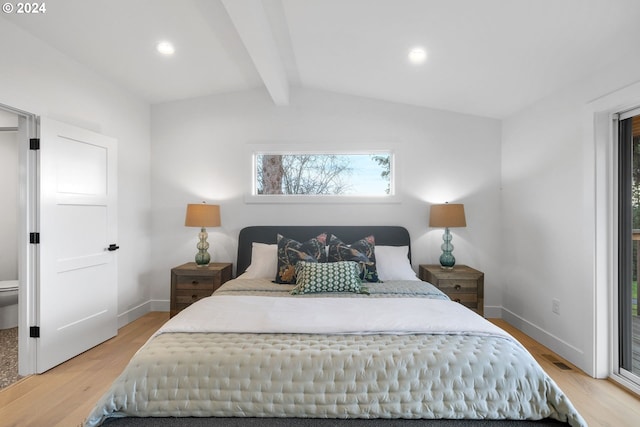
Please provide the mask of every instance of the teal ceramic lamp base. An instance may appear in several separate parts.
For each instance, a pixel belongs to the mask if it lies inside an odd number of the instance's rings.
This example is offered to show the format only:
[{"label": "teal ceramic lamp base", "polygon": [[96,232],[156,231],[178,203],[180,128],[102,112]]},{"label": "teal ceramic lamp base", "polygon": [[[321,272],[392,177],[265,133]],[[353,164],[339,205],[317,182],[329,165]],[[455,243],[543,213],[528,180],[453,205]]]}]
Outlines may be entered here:
[{"label": "teal ceramic lamp base", "polygon": [[198,267],[203,267],[208,266],[211,259],[210,255],[207,250],[209,247],[209,243],[207,242],[208,234],[203,226],[198,236],[200,240],[198,244],[197,243],[198,252],[195,257],[195,261]]},{"label": "teal ceramic lamp base", "polygon": [[442,253],[440,257],[440,264],[443,269],[453,269],[456,260],[452,254],[454,248],[451,243],[452,237],[449,230],[450,227],[466,227],[466,222],[463,204],[446,204],[433,205],[430,210],[429,227],[444,227],[445,231],[443,238],[444,243],[441,245]]},{"label": "teal ceramic lamp base", "polygon": [[453,269],[455,262],[455,258],[452,253],[454,247],[451,242],[452,238],[448,227],[446,226],[443,238],[444,243],[440,246],[443,252],[439,259],[442,269]]}]

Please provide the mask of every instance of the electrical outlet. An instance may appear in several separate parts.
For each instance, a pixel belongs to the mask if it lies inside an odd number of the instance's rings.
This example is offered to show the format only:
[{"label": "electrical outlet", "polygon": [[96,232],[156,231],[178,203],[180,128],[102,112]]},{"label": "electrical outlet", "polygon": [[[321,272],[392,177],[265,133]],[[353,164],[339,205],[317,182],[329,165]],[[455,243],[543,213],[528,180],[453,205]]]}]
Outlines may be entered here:
[{"label": "electrical outlet", "polygon": [[554,298],[552,301],[552,312],[558,315],[560,314],[560,302],[558,299]]}]

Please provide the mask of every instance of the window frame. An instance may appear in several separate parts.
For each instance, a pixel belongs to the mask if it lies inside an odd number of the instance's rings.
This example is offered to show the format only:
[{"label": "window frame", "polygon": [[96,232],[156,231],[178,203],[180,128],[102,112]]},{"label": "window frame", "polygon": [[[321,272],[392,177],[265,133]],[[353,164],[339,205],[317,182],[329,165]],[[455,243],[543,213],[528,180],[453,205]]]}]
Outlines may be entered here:
[{"label": "window frame", "polygon": [[[249,175],[251,180],[245,199],[245,203],[254,204],[288,204],[325,203],[349,204],[368,203],[377,204],[400,203],[401,199],[398,190],[400,186],[399,159],[396,144],[319,144],[297,143],[281,143],[266,142],[247,144],[247,149],[251,171]],[[286,194],[279,195],[267,194],[257,194],[257,183],[256,156],[268,154],[286,155],[389,155],[391,159],[390,182],[390,194],[376,196],[372,195],[360,196],[351,194],[339,195],[308,195]]]},{"label": "window frame", "polygon": [[584,142],[583,160],[585,200],[588,209],[584,210],[586,223],[592,224],[594,232],[585,234],[588,244],[592,249],[594,265],[590,275],[592,282],[589,294],[589,307],[591,330],[588,341],[588,347],[584,350],[586,372],[597,378],[608,378],[635,393],[640,393],[640,386],[627,378],[619,371],[618,322],[618,201],[618,123],[619,115],[640,106],[640,83],[634,83],[589,101],[585,105],[582,112],[582,127]]}]

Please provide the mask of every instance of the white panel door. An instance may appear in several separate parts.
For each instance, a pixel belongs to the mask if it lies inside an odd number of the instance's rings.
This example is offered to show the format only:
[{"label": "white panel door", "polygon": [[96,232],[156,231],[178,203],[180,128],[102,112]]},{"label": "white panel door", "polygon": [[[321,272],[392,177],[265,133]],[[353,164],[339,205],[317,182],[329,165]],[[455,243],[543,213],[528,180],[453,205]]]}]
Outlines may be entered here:
[{"label": "white panel door", "polygon": [[43,372],[116,335],[117,331],[117,271],[115,246],[117,234],[117,163],[117,143],[115,139],[42,117],[40,125],[40,214],[39,275],[37,297],[37,323],[40,328],[40,336],[37,340],[37,373]]}]

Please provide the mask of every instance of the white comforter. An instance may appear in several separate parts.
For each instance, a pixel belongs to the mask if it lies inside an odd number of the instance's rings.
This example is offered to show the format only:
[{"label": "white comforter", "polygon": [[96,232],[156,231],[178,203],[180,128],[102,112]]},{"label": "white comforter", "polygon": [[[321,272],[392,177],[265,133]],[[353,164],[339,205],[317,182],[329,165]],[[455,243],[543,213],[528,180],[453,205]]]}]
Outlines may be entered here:
[{"label": "white comforter", "polygon": [[350,299],[329,297],[313,299],[302,299],[297,297],[231,296],[215,295],[196,302],[192,309],[182,311],[163,326],[155,335],[171,332],[267,333],[348,334],[371,334],[382,333],[405,334],[417,333],[432,334],[468,334],[510,337],[507,333],[457,302],[414,298],[368,298]]}]

